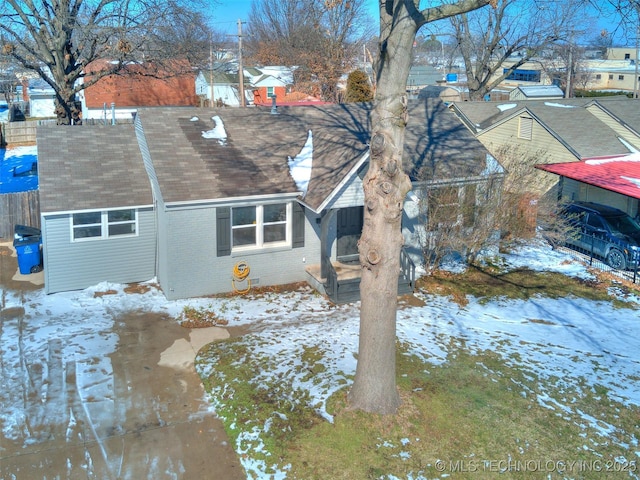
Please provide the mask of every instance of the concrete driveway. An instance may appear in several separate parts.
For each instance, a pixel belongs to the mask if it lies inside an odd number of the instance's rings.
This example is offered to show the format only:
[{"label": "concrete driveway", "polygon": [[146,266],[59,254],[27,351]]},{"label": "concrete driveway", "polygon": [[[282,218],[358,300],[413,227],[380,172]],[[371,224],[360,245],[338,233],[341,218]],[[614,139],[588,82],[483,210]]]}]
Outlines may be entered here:
[{"label": "concrete driveway", "polygon": [[[49,311],[34,316],[32,305],[26,305],[41,288],[42,274],[19,275],[15,253],[8,242],[0,242],[0,427],[0,479],[243,479],[245,475],[222,427],[205,400],[203,388],[193,366],[196,351],[204,344],[229,335],[226,330],[218,328],[187,330],[163,314],[123,310],[94,319],[88,310],[84,317],[67,318],[63,312]],[[108,355],[86,350],[97,342],[109,344]]]}]

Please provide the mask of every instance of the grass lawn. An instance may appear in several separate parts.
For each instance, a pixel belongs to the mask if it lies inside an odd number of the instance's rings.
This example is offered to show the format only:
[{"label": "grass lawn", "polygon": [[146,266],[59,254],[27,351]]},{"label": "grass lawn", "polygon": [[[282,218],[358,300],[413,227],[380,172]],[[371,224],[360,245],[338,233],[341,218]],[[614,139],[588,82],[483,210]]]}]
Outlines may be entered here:
[{"label": "grass lawn", "polygon": [[[512,478],[637,478],[640,432],[640,407],[620,399],[607,384],[582,373],[584,365],[594,372],[611,368],[600,363],[598,354],[573,353],[577,371],[563,375],[541,369],[539,360],[528,361],[526,341],[496,336],[492,348],[470,347],[466,335],[438,335],[440,358],[424,350],[421,354],[410,341],[397,340],[397,382],[403,404],[396,416],[371,415],[349,409],[345,399],[353,374],[338,367],[331,372],[334,387],[322,408],[312,390],[320,388],[327,371],[327,356],[332,350],[331,342],[307,335],[281,351],[260,348],[278,343],[278,328],[265,335],[265,330],[204,347],[197,357],[197,368],[213,403],[235,445],[250,478],[341,479],[410,479],[453,478],[457,479]],[[440,302],[451,309],[467,309],[470,301],[483,305],[511,300],[576,299],[608,309],[616,315],[638,319],[638,305],[623,298],[634,293],[633,287],[608,278],[586,280],[555,273],[518,269],[506,272],[494,265],[457,274],[439,272],[421,280],[418,286],[425,303]],[[554,328],[558,322],[544,318],[528,318],[528,326]],[[533,346],[544,356],[547,346],[542,341]],[[638,382],[638,377],[628,376],[618,382]],[[402,313],[410,317],[413,307],[408,306]],[[613,287],[619,295],[610,295]]]}]

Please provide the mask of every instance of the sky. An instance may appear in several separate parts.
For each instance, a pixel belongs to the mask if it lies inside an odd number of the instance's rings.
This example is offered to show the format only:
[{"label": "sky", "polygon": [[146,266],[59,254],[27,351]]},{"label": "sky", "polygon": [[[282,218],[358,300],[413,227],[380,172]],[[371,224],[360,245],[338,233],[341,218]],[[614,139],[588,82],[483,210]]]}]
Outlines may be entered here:
[{"label": "sky", "polygon": [[[211,9],[212,23],[214,30],[224,32],[228,34],[237,34],[238,30],[237,25],[238,18],[245,22],[247,21],[253,0],[218,0]],[[364,1],[371,13],[377,16],[378,0],[359,0]]]},{"label": "sky", "polygon": [[[94,413],[91,406],[108,400],[116,372],[109,358],[119,342],[113,327],[119,315],[129,312],[157,312],[176,320],[185,306],[212,310],[230,326],[251,326],[252,334],[242,337],[252,355],[271,359],[272,366],[256,373],[255,382],[278,381],[309,393],[308,404],[315,405],[320,416],[330,423],[333,419],[327,408],[327,399],[340,388],[348,388],[355,372],[358,343],[359,303],[334,306],[307,287],[291,292],[218,298],[199,298],[168,301],[151,279],[147,293],[127,294],[124,285],[102,283],[83,290],[46,295],[41,289],[19,292],[3,289],[4,309],[24,308],[24,321],[9,317],[4,320],[0,333],[0,363],[3,373],[0,395],[0,424],[3,437],[34,443],[37,439],[25,437],[24,423],[30,419],[23,395],[24,363],[46,362],[49,341],[61,340],[63,361],[78,364],[78,390],[81,398],[90,398],[87,415]],[[551,379],[585,394],[596,388],[625,405],[640,405],[640,386],[637,380],[640,362],[637,340],[640,335],[640,310],[616,309],[609,303],[568,297],[555,299],[534,297],[526,301],[498,299],[483,303],[471,297],[467,306],[456,305],[448,297],[415,293],[425,304],[398,310],[397,333],[399,339],[428,364],[441,365],[462,343],[472,353],[492,350],[510,365],[539,380],[535,391],[515,382],[513,388],[521,388],[521,394],[546,408],[579,417],[584,435],[584,449],[598,459],[598,446],[634,433],[617,431],[618,427],[598,420],[596,412],[578,411],[566,394],[546,389]],[[545,243],[532,242],[492,260],[510,268],[527,267],[536,270],[554,271],[586,279],[593,278],[585,266],[565,253],[553,250]],[[242,429],[238,443],[234,447],[249,478],[266,479],[286,478],[286,466],[274,475],[267,474],[265,465],[251,454],[261,450],[268,425],[246,423],[236,427]],[[307,369],[292,368],[308,350],[323,352],[322,365],[310,376]],[[619,445],[624,457],[620,461],[639,461],[640,447],[636,439],[631,444]],[[223,396],[214,393],[213,397],[203,396],[212,406],[210,414],[219,410]],[[640,298],[612,287],[611,294],[640,304]],[[205,363],[198,367],[203,376],[216,366]],[[95,295],[110,290],[111,295]]]},{"label": "sky", "polygon": [[[248,21],[248,16],[253,0],[219,0],[211,7],[212,25],[214,30],[235,36],[238,32],[237,22],[239,18],[244,22]],[[602,30],[605,29],[611,32],[616,32],[616,41],[624,43],[626,42],[620,30],[616,30],[615,21],[612,17],[608,18],[598,15],[594,12],[593,17],[595,21],[593,30],[587,35],[586,39],[590,40]],[[368,13],[377,19],[378,14],[378,0],[361,0],[366,4]],[[426,27],[421,30],[421,34],[425,32]],[[425,3],[423,0],[422,4],[424,7]]]}]

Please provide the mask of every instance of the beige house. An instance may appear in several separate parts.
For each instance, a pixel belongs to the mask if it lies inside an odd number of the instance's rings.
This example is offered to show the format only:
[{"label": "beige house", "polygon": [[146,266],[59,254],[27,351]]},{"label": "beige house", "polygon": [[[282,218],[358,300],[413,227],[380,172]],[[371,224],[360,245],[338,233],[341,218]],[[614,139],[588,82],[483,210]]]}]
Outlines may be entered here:
[{"label": "beige house", "polygon": [[540,197],[559,198],[570,200],[596,201],[621,208],[634,216],[638,213],[638,198],[607,190],[606,185],[610,183],[596,177],[586,181],[555,175],[532,168],[537,164],[557,164],[575,162],[596,158],[628,155],[640,150],[640,102],[623,96],[585,99],[561,99],[541,101],[505,102],[466,102],[453,104],[451,108],[475,134],[482,144],[498,159],[508,172],[526,170],[525,181],[519,186]]},{"label": "beige house", "polygon": [[629,60],[592,60],[585,65],[585,69],[581,77],[577,79],[578,88],[583,88],[587,90],[608,91],[633,92],[637,85],[635,81],[636,73],[636,65]]},{"label": "beige house", "polygon": [[628,60],[626,61],[639,58],[637,51],[635,47],[612,47],[607,49],[606,56],[607,60]]}]

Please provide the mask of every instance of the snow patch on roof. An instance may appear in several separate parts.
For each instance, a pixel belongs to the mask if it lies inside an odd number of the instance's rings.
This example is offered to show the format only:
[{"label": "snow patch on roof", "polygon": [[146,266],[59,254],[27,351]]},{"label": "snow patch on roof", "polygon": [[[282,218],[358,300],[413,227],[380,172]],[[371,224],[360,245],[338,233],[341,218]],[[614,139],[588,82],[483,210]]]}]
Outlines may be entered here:
[{"label": "snow patch on roof", "polygon": [[516,107],[517,107],[517,103],[508,103],[510,104],[505,104],[497,105],[497,108],[502,112],[512,109]]},{"label": "snow patch on roof", "polygon": [[307,140],[300,153],[293,158],[288,157],[288,163],[291,174],[299,190],[303,192],[303,196],[306,193],[311,175],[313,150],[312,131],[309,129]]},{"label": "snow patch on roof", "polygon": [[190,118],[190,121],[193,122],[197,121],[200,119],[196,116],[194,116]]},{"label": "snow patch on roof", "polygon": [[571,105],[562,104],[553,102],[545,102],[544,105],[546,106],[562,108],[576,108],[575,106]]},{"label": "snow patch on roof", "polygon": [[226,144],[227,136],[222,119],[218,116],[213,116],[212,119],[214,123],[214,128],[210,130],[201,132],[203,137],[209,139],[217,139],[221,146]]},{"label": "snow patch on roof", "polygon": [[630,177],[622,176],[621,177],[622,179],[627,181],[633,184],[637,187],[640,188],[640,179]]},{"label": "snow patch on roof", "polygon": [[583,162],[587,165],[601,165],[609,163],[622,162],[640,162],[640,152],[635,152],[628,155],[616,157],[603,158],[599,159],[588,159]]},{"label": "snow patch on roof", "polygon": [[638,151],[638,149],[628,142],[623,138],[619,137],[618,139],[629,151],[633,153],[637,153]]}]

